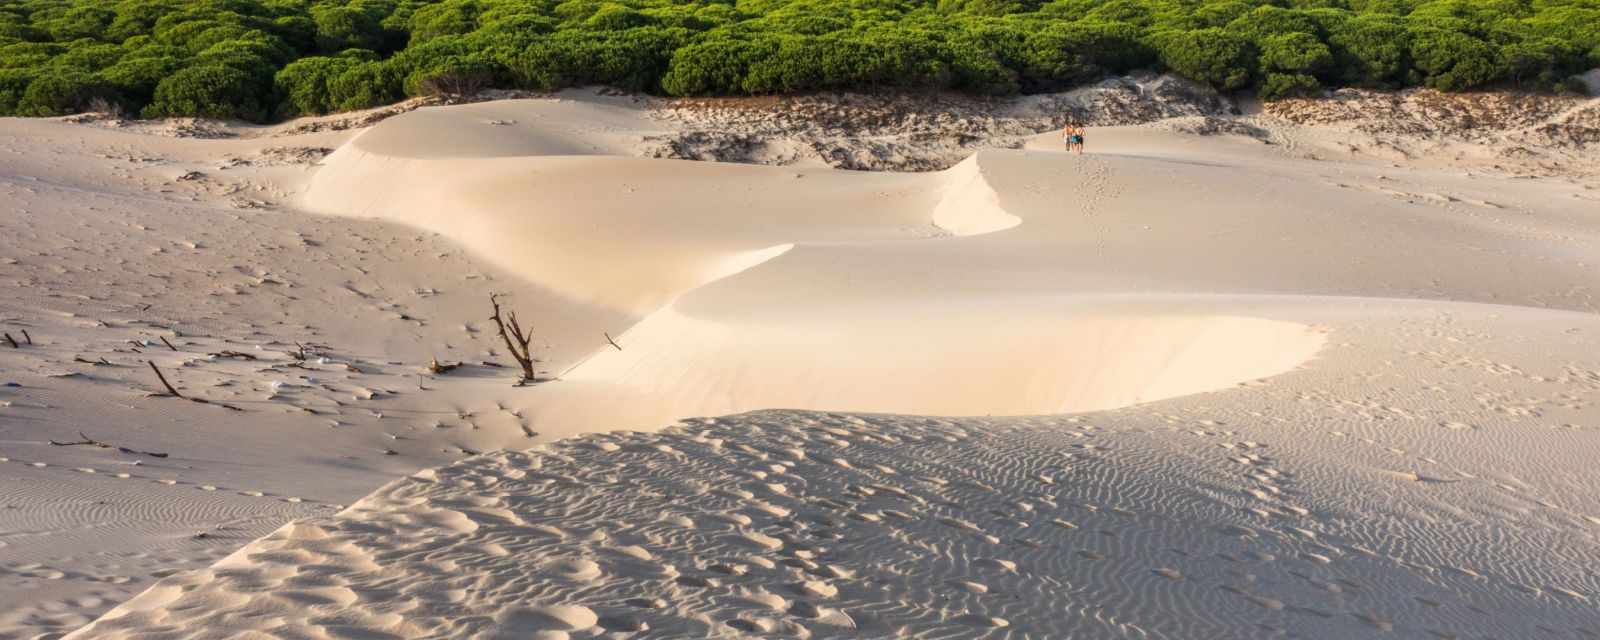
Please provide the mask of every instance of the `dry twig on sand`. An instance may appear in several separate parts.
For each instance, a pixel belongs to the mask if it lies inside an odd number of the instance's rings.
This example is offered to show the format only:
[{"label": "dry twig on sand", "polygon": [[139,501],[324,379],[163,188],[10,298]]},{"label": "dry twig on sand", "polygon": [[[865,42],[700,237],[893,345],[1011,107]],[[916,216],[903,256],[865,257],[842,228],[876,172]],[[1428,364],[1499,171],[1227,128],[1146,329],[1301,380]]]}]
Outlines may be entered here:
[{"label": "dry twig on sand", "polygon": [[146,362],[154,372],[162,384],[166,389],[169,395],[180,398],[185,398],[182,394],[168,382],[161,370],[151,360]]},{"label": "dry twig on sand", "polygon": [[296,351],[289,354],[294,360],[303,362],[308,359],[308,355],[305,346],[298,342],[294,342],[297,349]]},{"label": "dry twig on sand", "polygon": [[22,329],[21,332],[25,339],[25,343],[31,347],[34,343],[29,333],[26,329]]},{"label": "dry twig on sand", "polygon": [[217,406],[234,411],[242,411],[241,408],[224,403],[216,402],[201,398],[184,396],[168,381],[161,370],[151,361],[147,360],[147,363],[154,372],[167,391],[165,394],[156,393],[150,395],[161,397],[173,397],[188,400],[192,402]]},{"label": "dry twig on sand", "polygon": [[125,447],[113,445],[92,439],[80,431],[79,434],[81,441],[65,442],[50,440],[49,444],[55,446],[94,446],[100,448],[113,448],[123,453],[153,457],[158,458],[165,458],[170,455],[163,452],[145,451],[137,450]]},{"label": "dry twig on sand", "polygon": [[603,335],[607,338],[608,343],[619,351],[622,351],[622,347],[610,336],[608,332],[603,332]]},{"label": "dry twig on sand", "polygon": [[179,351],[176,347],[163,336],[158,336],[162,343],[166,345],[171,351]]},{"label": "dry twig on sand", "polygon": [[220,358],[233,358],[254,361],[258,358],[252,354],[231,350],[223,350],[225,351],[215,352],[208,355]]},{"label": "dry twig on sand", "polygon": [[8,333],[3,333],[5,340],[9,343],[12,348],[20,348],[20,346],[16,340]]},{"label": "dry twig on sand", "polygon": [[492,320],[496,322],[499,334],[512,356],[518,363],[522,370],[522,377],[519,383],[538,382],[533,365],[540,360],[532,357],[530,351],[531,335],[520,326],[515,311],[506,312],[503,317],[497,294],[490,294],[493,311]]}]

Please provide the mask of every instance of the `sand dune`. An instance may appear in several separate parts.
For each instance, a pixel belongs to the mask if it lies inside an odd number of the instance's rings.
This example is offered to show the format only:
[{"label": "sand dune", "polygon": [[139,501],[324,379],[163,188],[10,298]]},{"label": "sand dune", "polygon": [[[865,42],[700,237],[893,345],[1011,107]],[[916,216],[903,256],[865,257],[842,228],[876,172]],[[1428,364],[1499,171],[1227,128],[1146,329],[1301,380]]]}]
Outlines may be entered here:
[{"label": "sand dune", "polygon": [[[21,213],[7,222],[6,330],[29,328],[42,344],[3,350],[4,478],[0,566],[17,586],[0,588],[0,635],[58,634],[107,613],[70,637],[1327,637],[1600,637],[1600,504],[1589,469],[1600,442],[1596,228],[1587,183],[1337,155],[1321,129],[1286,128],[1261,136],[1193,135],[1178,123],[1093,130],[1089,155],[1066,155],[1046,133],[1019,149],[986,149],[942,172],[892,174],[635,158],[672,124],[626,98],[573,95],[410,111],[360,131],[177,141],[59,123],[7,121],[5,189]],[[500,291],[536,328],[552,382],[516,389],[485,313],[490,291]],[[122,445],[174,452],[165,461],[44,443],[83,428]],[[149,396],[148,358],[170,371],[184,391],[243,412]],[[430,359],[465,363],[451,375],[426,374]],[[56,143],[49,154],[22,153],[43,139]]]}]

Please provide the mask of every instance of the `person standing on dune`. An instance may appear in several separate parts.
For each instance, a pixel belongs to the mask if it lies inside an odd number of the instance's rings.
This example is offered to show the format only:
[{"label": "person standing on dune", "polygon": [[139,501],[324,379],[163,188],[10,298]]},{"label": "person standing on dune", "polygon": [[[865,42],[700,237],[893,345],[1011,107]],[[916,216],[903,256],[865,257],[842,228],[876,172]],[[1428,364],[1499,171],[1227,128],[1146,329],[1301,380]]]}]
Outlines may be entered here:
[{"label": "person standing on dune", "polygon": [[1065,146],[1067,151],[1076,151],[1081,154],[1083,151],[1084,131],[1081,125],[1069,121],[1064,128],[1062,133]]}]

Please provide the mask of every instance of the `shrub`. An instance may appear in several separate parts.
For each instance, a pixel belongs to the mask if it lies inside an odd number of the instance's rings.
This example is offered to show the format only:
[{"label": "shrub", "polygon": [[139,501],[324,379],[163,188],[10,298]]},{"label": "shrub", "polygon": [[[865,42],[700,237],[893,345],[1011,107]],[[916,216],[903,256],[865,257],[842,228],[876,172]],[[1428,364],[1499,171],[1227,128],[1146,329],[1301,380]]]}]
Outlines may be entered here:
[{"label": "shrub", "polygon": [[335,52],[351,48],[381,49],[384,44],[384,30],[379,20],[369,13],[347,6],[320,5],[310,11],[316,28],[315,39],[318,46],[324,52]]},{"label": "shrub", "polygon": [[274,82],[277,89],[284,98],[284,115],[312,115],[329,113],[335,110],[336,106],[329,84],[337,77],[360,61],[347,57],[329,57],[315,56],[301,59],[287,65],[275,75]]},{"label": "shrub", "polygon": [[191,116],[219,118],[235,118],[251,121],[263,121],[270,110],[261,98],[266,92],[259,79],[251,73],[227,65],[214,64],[189,67],[176,72],[156,85],[152,100],[141,112],[146,117]]},{"label": "shrub", "polygon": [[1260,53],[1260,62],[1263,69],[1269,72],[1281,72],[1302,75],[1314,75],[1330,67],[1333,62],[1333,55],[1327,46],[1317,38],[1307,33],[1288,33],[1267,37],[1262,43]]},{"label": "shrub", "polygon": [[328,82],[328,87],[332,110],[354,110],[375,107],[394,102],[402,97],[401,82],[393,68],[384,62],[372,61],[353,65]]},{"label": "shrub", "polygon": [[38,74],[34,69],[8,69],[0,68],[0,116],[23,115],[18,112],[18,107],[28,87]]},{"label": "shrub", "polygon": [[673,54],[668,71],[661,81],[662,90],[673,95],[725,95],[739,92],[744,78],[752,62],[775,52],[778,46],[777,42],[770,40],[758,43],[728,39],[713,39],[686,46]]},{"label": "shrub", "polygon": [[37,75],[28,85],[17,104],[16,111],[19,115],[32,116],[58,116],[77,112],[84,109],[92,100],[99,99],[103,100],[111,96],[112,92],[105,82],[86,72],[71,68],[51,70]]},{"label": "shrub", "polygon": [[1409,64],[1409,33],[1396,21],[1381,19],[1358,18],[1350,21],[1331,36],[1334,54],[1343,73],[1343,82],[1374,87],[1394,86],[1402,82]]},{"label": "shrub", "polygon": [[116,64],[100,72],[100,77],[107,82],[124,104],[141,106],[148,103],[152,98],[156,87],[163,79],[176,72],[182,65],[177,58],[169,56],[126,56]]},{"label": "shrub", "polygon": [[1274,100],[1291,97],[1307,97],[1319,94],[1322,90],[1322,85],[1315,77],[1306,74],[1292,73],[1268,73],[1259,93],[1264,100]]},{"label": "shrub", "polygon": [[1487,43],[1477,38],[1461,33],[1446,31],[1429,30],[1414,34],[1412,49],[1416,67],[1423,75],[1423,82],[1428,86],[1447,91],[1458,91],[1485,84],[1497,78],[1503,69],[1498,53]]},{"label": "shrub", "polygon": [[1164,38],[1159,46],[1161,61],[1175,72],[1196,81],[1206,83],[1219,90],[1234,90],[1248,85],[1256,60],[1256,53],[1249,41],[1218,28],[1211,28],[1177,33]]}]

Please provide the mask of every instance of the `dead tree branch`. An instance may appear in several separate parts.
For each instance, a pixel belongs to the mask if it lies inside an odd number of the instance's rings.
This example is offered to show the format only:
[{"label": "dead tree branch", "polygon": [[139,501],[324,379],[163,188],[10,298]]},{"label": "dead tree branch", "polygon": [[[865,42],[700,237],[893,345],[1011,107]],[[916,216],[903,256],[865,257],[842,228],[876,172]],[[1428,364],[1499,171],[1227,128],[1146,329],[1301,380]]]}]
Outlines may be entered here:
[{"label": "dead tree branch", "polygon": [[164,394],[153,394],[151,395],[162,397],[173,397],[188,400],[195,403],[212,405],[233,411],[244,411],[241,408],[221,402],[213,402],[209,400],[201,398],[185,396],[180,393],[165,377],[161,370],[151,360],[146,362],[155,373],[162,384],[166,389],[168,393]]},{"label": "dead tree branch", "polygon": [[147,360],[147,363],[154,372],[162,384],[166,389],[169,395],[180,398],[185,398],[177,389],[170,384],[161,371],[153,362]]},{"label": "dead tree branch", "polygon": [[113,448],[122,453],[147,456],[157,458],[168,458],[169,454],[162,452],[134,450],[130,448],[108,444],[89,437],[80,431],[79,434],[81,441],[65,442],[50,440],[49,444],[55,446],[92,446],[100,448]]},{"label": "dead tree branch", "polygon": [[534,364],[540,361],[531,356],[530,345],[532,336],[522,328],[514,311],[507,312],[503,315],[498,300],[498,294],[490,294],[493,311],[492,320],[496,322],[499,335],[503,340],[512,357],[516,360],[522,370],[522,383],[537,381]]}]

